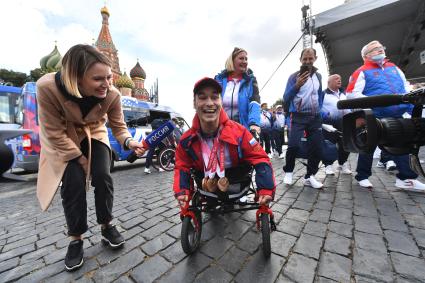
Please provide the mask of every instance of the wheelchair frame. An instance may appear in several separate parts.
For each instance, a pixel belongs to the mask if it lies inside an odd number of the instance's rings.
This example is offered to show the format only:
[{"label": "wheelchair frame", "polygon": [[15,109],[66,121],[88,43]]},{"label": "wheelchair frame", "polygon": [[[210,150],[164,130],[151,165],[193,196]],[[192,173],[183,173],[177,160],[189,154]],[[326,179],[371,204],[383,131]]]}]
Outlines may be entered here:
[{"label": "wheelchair frame", "polygon": [[[238,193],[232,194],[224,193],[218,190],[217,193],[207,192],[201,189],[202,178],[200,181],[200,174],[193,170],[191,172],[191,177],[194,184],[194,192],[184,206],[180,206],[180,216],[182,220],[181,241],[182,247],[185,253],[190,254],[196,251],[199,247],[202,230],[202,212],[217,213],[224,215],[226,213],[252,210],[256,209],[256,227],[262,234],[263,245],[262,246],[264,256],[269,257],[271,253],[270,235],[271,231],[275,231],[276,227],[272,210],[268,205],[260,205],[257,203],[258,197],[252,178],[253,167],[251,166],[248,173],[243,180],[229,180],[231,184],[240,184],[242,190]],[[240,198],[244,196],[251,196],[254,194],[254,201],[241,202]],[[234,205],[238,205],[240,208],[234,208]]]}]

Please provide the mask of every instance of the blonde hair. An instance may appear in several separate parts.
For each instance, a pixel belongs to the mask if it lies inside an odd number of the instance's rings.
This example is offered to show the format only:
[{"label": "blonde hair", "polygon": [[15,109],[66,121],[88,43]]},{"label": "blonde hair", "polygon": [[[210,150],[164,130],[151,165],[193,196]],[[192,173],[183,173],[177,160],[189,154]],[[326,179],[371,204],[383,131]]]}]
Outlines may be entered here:
[{"label": "blonde hair", "polygon": [[247,52],[247,51],[241,48],[235,47],[234,49],[227,59],[225,63],[225,69],[229,72],[233,72],[234,70],[234,66],[233,61],[236,56],[242,52],[248,53]]},{"label": "blonde hair", "polygon": [[76,97],[81,98],[82,96],[78,88],[78,80],[83,78],[88,69],[92,67],[96,63],[101,63],[111,67],[111,63],[109,59],[103,54],[94,47],[90,45],[79,44],[70,48],[64,56],[62,60],[61,79],[68,93]]}]

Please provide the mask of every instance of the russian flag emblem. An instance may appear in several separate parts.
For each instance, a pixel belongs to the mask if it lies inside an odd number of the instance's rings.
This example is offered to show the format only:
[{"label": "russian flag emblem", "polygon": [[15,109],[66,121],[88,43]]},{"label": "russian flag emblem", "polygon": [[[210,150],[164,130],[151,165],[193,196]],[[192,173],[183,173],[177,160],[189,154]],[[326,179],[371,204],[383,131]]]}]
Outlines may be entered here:
[{"label": "russian flag emblem", "polygon": [[253,146],[254,146],[258,143],[256,139],[254,138],[252,138],[249,142],[250,145]]}]

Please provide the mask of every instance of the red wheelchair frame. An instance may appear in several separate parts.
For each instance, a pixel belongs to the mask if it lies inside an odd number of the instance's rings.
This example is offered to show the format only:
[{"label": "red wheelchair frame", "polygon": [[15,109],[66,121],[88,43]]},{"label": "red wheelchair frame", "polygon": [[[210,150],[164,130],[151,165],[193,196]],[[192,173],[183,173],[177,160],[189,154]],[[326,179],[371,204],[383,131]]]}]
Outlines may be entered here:
[{"label": "red wheelchair frame", "polygon": [[[223,214],[234,212],[252,210],[256,209],[256,227],[262,234],[262,239],[263,243],[262,247],[264,256],[269,257],[271,253],[270,232],[276,230],[272,209],[267,205],[258,205],[258,197],[252,178],[253,167],[244,165],[233,168],[226,169],[226,175],[231,185],[240,185],[240,192],[234,193],[224,193],[218,190],[217,193],[207,192],[201,189],[201,185],[203,176],[203,172],[199,172],[192,170],[191,175],[194,185],[194,191],[185,205],[181,206],[180,216],[182,220],[181,241],[182,247],[185,253],[190,254],[196,251],[199,247],[202,230],[202,212],[218,213]],[[251,196],[254,195],[253,201],[241,202],[240,198],[244,196]],[[239,175],[239,177],[232,177],[233,174]],[[239,208],[233,206],[238,204]]]}]

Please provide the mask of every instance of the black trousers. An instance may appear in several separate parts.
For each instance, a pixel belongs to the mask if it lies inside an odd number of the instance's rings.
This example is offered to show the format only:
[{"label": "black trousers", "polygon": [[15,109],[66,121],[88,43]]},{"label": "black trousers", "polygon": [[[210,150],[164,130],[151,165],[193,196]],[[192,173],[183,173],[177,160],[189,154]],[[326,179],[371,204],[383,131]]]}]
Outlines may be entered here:
[{"label": "black trousers", "polygon": [[[61,191],[62,203],[68,228],[68,235],[73,236],[78,236],[84,233],[88,230],[87,221],[87,206],[85,184],[85,174],[83,169],[77,160],[70,160],[66,168],[62,180],[62,186]],[[94,187],[95,205],[97,220],[98,224],[107,224],[112,220],[113,192],[114,191],[112,178],[110,174],[110,167],[111,157],[109,148],[105,144],[93,139],[91,141],[92,152],[91,175],[92,176],[91,185]],[[88,142],[86,138],[81,144],[81,149],[86,158],[88,155]]]},{"label": "black trousers", "polygon": [[307,133],[308,160],[307,167],[307,171],[305,177],[306,178],[316,174],[318,170],[318,166],[322,156],[322,144],[323,140],[322,129],[322,120],[320,116],[307,113],[291,113],[291,124],[289,132],[288,144],[288,148],[286,152],[286,165],[282,168],[286,172],[293,172],[295,165],[295,160],[301,144],[301,140],[305,130]]},{"label": "black trousers", "polygon": [[[338,163],[339,165],[343,165],[348,159],[350,152],[345,151],[343,147],[343,143],[342,136],[341,138],[338,134],[331,132],[323,131],[323,135],[324,139],[328,140],[333,143],[337,145],[338,153]],[[325,124],[329,124],[336,128],[337,130],[342,131],[342,120],[338,120],[338,121],[327,123]],[[327,162],[325,156],[322,160],[325,166],[330,165],[334,162]]]},{"label": "black trousers", "polygon": [[271,129],[267,129],[261,128],[260,137],[260,144],[262,147],[264,143],[265,148],[265,152],[268,154],[272,153],[271,152],[271,140],[272,136]]},{"label": "black trousers", "polygon": [[281,152],[282,154],[282,146],[284,142],[284,130],[283,128],[281,129],[272,129],[272,134],[275,145],[275,148],[280,156]]}]

